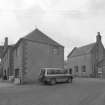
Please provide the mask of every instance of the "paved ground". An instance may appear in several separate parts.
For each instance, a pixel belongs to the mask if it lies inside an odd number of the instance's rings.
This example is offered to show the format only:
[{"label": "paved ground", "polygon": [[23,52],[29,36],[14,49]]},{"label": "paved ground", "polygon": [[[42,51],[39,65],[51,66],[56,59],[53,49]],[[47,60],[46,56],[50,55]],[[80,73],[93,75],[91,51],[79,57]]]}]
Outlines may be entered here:
[{"label": "paved ground", "polygon": [[0,89],[3,88],[7,87],[5,88],[9,87],[13,87],[15,85],[9,82],[0,80]]},{"label": "paved ground", "polygon": [[3,84],[5,84],[4,88],[2,85],[3,83],[0,83],[0,105],[105,105],[105,80],[87,79],[82,79],[78,78],[80,79],[75,79],[72,84],[66,84],[68,83],[62,84],[58,84],[53,86],[39,85],[41,84],[33,85],[16,86],[10,85],[6,85],[6,83]]}]

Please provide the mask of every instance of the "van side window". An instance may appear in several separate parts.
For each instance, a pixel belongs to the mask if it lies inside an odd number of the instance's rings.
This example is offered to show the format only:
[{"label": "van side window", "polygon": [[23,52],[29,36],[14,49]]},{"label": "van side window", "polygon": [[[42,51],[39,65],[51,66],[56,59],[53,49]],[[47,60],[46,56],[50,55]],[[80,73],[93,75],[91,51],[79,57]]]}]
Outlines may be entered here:
[{"label": "van side window", "polygon": [[51,69],[53,70],[47,70],[47,74],[67,74],[69,72],[67,70],[63,70],[57,69],[59,70],[55,70]]},{"label": "van side window", "polygon": [[64,70],[64,74],[67,74],[68,72],[68,70]]},{"label": "van side window", "polygon": [[67,70],[55,70],[55,74],[66,74],[67,72]]},{"label": "van side window", "polygon": [[47,70],[47,74],[55,74],[55,71],[53,70]]}]

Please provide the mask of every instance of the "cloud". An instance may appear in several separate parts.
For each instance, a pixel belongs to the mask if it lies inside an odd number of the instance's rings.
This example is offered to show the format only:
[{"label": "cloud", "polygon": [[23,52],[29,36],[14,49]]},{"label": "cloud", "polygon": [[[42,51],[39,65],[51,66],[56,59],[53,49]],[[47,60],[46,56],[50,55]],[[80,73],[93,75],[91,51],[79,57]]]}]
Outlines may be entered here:
[{"label": "cloud", "polygon": [[90,3],[90,9],[94,11],[105,11],[105,0],[90,0],[89,5]]},{"label": "cloud", "polygon": [[13,37],[15,40],[15,34],[17,30],[20,26],[20,25],[17,20],[16,17],[13,12],[11,12],[4,10],[6,11],[1,11],[0,16],[0,40],[1,38],[0,42],[4,40],[4,37],[9,36],[7,37],[11,37],[10,40],[12,39],[13,41]]},{"label": "cloud", "polygon": [[61,0],[57,0],[58,1],[54,0],[22,0],[23,2],[22,1],[23,7],[24,7],[28,8],[26,9],[34,7],[35,5],[40,6],[43,10],[47,11],[49,9],[53,6],[57,4],[58,2],[59,1]]},{"label": "cloud", "polygon": [[5,10],[13,9],[14,7],[13,2],[12,4],[11,0],[10,1],[6,0],[0,0],[0,9]]},{"label": "cloud", "polygon": [[91,16],[95,15],[95,16],[99,15],[103,15],[105,12],[105,0],[88,0],[88,1],[85,6],[85,10],[84,13],[88,15],[93,15]]},{"label": "cloud", "polygon": [[105,14],[104,16],[105,8],[105,1],[103,0],[0,0],[0,32],[2,36],[1,37],[0,35],[1,39],[5,36],[8,35],[10,42],[15,42],[13,41],[25,35],[37,27],[43,31],[45,33],[66,47],[66,56],[68,51],[69,53],[73,47],[78,46],[84,45],[90,43],[94,41],[97,31],[101,31],[103,33],[105,32],[104,28],[105,26]]},{"label": "cloud", "polygon": [[60,15],[71,18],[82,19],[94,16],[97,16],[99,13],[99,15],[103,15],[105,12],[105,0],[61,0],[57,3],[55,3],[56,5],[51,6],[51,7],[48,11],[50,12],[48,13],[53,12],[54,14],[54,11],[57,15],[57,12],[59,16]]}]

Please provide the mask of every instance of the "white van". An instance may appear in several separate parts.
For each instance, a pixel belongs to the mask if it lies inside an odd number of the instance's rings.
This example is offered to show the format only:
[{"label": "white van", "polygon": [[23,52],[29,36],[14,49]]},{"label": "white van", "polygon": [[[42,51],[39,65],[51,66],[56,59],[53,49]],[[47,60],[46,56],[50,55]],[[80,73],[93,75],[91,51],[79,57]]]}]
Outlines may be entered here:
[{"label": "white van", "polygon": [[66,82],[71,83],[73,78],[73,74],[72,76],[71,71],[62,69],[60,68],[41,68],[39,78],[40,82],[47,83],[48,83],[52,85],[56,84],[58,82]]}]

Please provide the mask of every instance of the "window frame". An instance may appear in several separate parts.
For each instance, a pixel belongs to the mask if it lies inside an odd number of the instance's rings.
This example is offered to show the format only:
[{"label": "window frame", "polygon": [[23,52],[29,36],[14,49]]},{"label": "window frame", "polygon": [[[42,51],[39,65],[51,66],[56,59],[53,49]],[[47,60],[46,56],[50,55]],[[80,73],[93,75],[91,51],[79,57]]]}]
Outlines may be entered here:
[{"label": "window frame", "polygon": [[85,73],[86,73],[86,65],[82,65],[82,72]]},{"label": "window frame", "polygon": [[59,55],[59,47],[53,46],[52,51],[53,55]]},{"label": "window frame", "polygon": [[77,64],[75,67],[74,65],[74,69],[77,74],[79,72],[79,68]]}]

